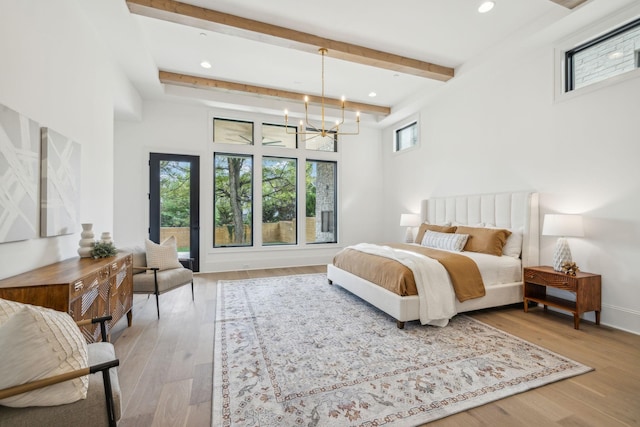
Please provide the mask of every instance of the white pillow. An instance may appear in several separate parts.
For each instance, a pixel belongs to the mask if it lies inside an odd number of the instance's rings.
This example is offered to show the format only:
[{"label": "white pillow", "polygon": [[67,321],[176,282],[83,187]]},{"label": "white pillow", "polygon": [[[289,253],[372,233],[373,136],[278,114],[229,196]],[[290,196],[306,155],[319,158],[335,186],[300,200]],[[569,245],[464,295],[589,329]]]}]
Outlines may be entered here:
[{"label": "white pillow", "polygon": [[[11,313],[0,327],[0,389],[6,388],[88,367],[87,345],[81,332],[69,314],[50,309],[20,303],[22,307],[19,311]],[[70,403],[86,398],[88,386],[88,375],[0,400],[0,404],[11,407],[50,406]],[[0,306],[9,306],[0,299]],[[9,310],[14,308],[17,303],[13,303]]]},{"label": "white pillow", "polygon": [[[160,244],[158,244],[148,239],[145,242],[147,267],[153,267],[158,268],[161,270],[177,268],[182,267],[182,266],[178,260],[176,237],[171,236]],[[151,274],[154,272],[148,269],[147,273]]]},{"label": "white pillow", "polygon": [[13,301],[2,299],[0,299],[0,327],[14,314],[20,311],[24,308],[24,304]]},{"label": "white pillow", "polygon": [[503,248],[503,256],[507,256],[515,258],[520,258],[522,250],[523,238],[523,229],[513,229],[509,231],[513,232],[507,239]]},{"label": "white pillow", "polygon": [[464,247],[468,238],[468,234],[444,233],[436,232],[429,230],[427,230],[420,245],[433,248],[460,252]]}]

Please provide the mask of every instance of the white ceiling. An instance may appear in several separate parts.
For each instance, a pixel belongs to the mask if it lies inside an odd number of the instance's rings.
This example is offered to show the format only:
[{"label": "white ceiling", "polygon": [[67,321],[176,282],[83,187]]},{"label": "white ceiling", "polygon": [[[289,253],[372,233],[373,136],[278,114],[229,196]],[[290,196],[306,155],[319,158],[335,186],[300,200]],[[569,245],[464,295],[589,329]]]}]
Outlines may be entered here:
[{"label": "white ceiling", "polygon": [[[547,16],[565,16],[573,12],[548,0],[496,0],[496,7],[485,15],[477,12],[480,0],[404,0],[397,2],[385,0],[307,0],[186,0],[190,4],[301,31],[323,37],[450,67],[457,68],[488,51],[522,28]],[[195,101],[232,108],[236,98],[245,110],[256,96],[232,97],[229,93],[185,88],[170,90],[158,82],[158,69],[185,74],[316,95],[321,95],[321,55],[282,47],[151,18],[130,13],[124,1],[103,0],[79,1],[92,24],[110,48],[116,61],[144,99],[156,99],[179,96]],[[429,94],[447,83],[329,58],[325,62],[325,96],[335,98],[345,95],[348,100],[393,107],[416,93]],[[284,105],[295,111],[297,102],[269,100],[269,108],[282,110]],[[204,60],[210,61],[212,68],[207,70],[198,65]],[[374,99],[367,95],[372,91],[378,93]]]}]

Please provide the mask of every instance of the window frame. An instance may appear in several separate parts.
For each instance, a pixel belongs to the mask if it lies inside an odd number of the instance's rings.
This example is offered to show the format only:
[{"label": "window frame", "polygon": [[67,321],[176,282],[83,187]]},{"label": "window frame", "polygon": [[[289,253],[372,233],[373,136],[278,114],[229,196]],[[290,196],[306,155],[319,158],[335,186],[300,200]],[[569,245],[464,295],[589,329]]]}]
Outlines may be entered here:
[{"label": "window frame", "polygon": [[[237,246],[214,246],[215,215],[213,199],[209,207],[208,221],[213,230],[207,234],[206,245],[207,256],[237,253],[260,253],[265,251],[316,250],[321,248],[306,242],[306,207],[305,172],[301,166],[308,160],[330,161],[335,163],[336,194],[334,220],[335,235],[331,237],[335,242],[314,242],[315,245],[320,244],[326,248],[338,245],[341,240],[339,224],[342,215],[338,209],[340,201],[340,191],[337,187],[339,181],[338,176],[341,170],[341,151],[335,142],[335,151],[327,151],[307,150],[303,137],[298,137],[298,145],[296,149],[266,145],[261,145],[262,131],[262,125],[276,125],[280,123],[284,128],[284,123],[279,122],[277,117],[267,114],[240,112],[231,113],[223,109],[211,108],[207,114],[208,132],[207,140],[208,152],[212,168],[214,156],[223,154],[243,156],[248,155],[253,157],[252,232],[252,244]],[[298,167],[297,182],[297,244],[275,245],[263,243],[262,236],[262,161],[263,157],[273,157],[296,158]],[[213,143],[214,118],[253,123],[254,134],[253,139],[254,145],[244,144]],[[212,194],[215,187],[215,169],[209,173],[210,187]]]},{"label": "window frame", "polygon": [[[251,248],[255,247],[255,229],[254,225],[255,213],[255,199],[256,195],[255,186],[255,179],[256,173],[255,160],[256,156],[251,153],[214,151],[212,159],[213,172],[212,176],[213,182],[213,195],[212,206],[213,210],[212,221],[213,230],[212,237],[212,249],[233,248]],[[231,157],[229,156],[243,157],[251,159],[251,187],[250,220],[249,222],[251,237],[247,244],[233,244],[216,246],[215,234],[216,230],[215,215],[216,217],[216,157],[217,155]]]},{"label": "window frame", "polygon": [[[612,78],[632,72],[633,70],[607,77],[601,80],[599,80],[580,88],[575,88],[575,68],[573,59],[575,55],[586,50],[620,35],[632,29],[640,28],[640,18],[636,18],[622,25],[617,26],[610,30],[575,47],[564,52],[564,80],[563,93],[570,93],[576,90],[612,79]],[[636,49],[636,69],[640,68],[640,55]]]},{"label": "window frame", "polygon": [[[229,118],[216,116],[214,115],[211,120],[212,132],[212,142],[215,144],[226,144],[234,146],[255,146],[255,131],[256,127],[255,125],[255,121],[238,119],[231,119]],[[216,120],[224,121],[228,122],[250,124],[251,126],[251,141],[247,143],[240,143],[221,141],[216,141],[215,131],[216,125],[215,127]]]},{"label": "window frame", "polygon": [[[420,119],[418,115],[415,115],[400,122],[393,126],[393,132],[392,136],[393,140],[392,150],[394,154],[398,154],[413,150],[419,147],[421,143],[421,132]],[[402,149],[399,149],[398,145],[399,141],[398,137],[398,133],[414,126],[416,127],[416,139],[415,144]]]},{"label": "window frame", "polygon": [[332,220],[333,222],[333,233],[334,239],[331,241],[318,241],[308,242],[305,235],[304,242],[305,245],[333,244],[337,244],[339,240],[338,227],[339,226],[338,219],[339,201],[338,192],[338,160],[331,160],[312,158],[307,157],[304,161],[305,163],[304,173],[305,191],[304,199],[305,205],[305,222],[306,220],[306,166],[308,162],[325,163],[332,163],[334,166],[333,186],[334,184],[334,202],[333,200],[334,207]]},{"label": "window frame", "polygon": [[[260,156],[261,166],[261,174],[260,183],[262,187],[264,184],[264,163],[265,159],[278,159],[292,161],[295,167],[295,177],[294,181],[295,191],[294,209],[295,211],[294,217],[295,224],[295,241],[292,243],[266,243],[264,240],[264,228],[261,226],[261,246],[266,247],[297,246],[298,242],[298,234],[299,222],[298,218],[299,214],[299,190],[298,185],[299,163],[299,159],[295,157],[277,156],[265,154]],[[261,191],[261,201],[260,224],[264,224],[264,198],[265,196],[263,191]]]}]

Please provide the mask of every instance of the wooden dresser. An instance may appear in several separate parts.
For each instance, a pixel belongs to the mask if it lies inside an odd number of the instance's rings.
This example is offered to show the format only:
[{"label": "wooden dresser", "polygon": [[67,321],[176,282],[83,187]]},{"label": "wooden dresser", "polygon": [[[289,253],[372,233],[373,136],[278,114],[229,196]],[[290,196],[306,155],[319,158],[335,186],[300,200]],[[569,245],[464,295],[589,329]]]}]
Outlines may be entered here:
[{"label": "wooden dresser", "polygon": [[[0,298],[47,307],[68,313],[77,321],[111,314],[113,318],[108,325],[108,330],[126,314],[129,327],[132,320],[133,273],[132,254],[120,253],[113,257],[98,259],[75,257],[14,276],[0,280]],[[88,342],[100,341],[99,324],[81,327]]]}]

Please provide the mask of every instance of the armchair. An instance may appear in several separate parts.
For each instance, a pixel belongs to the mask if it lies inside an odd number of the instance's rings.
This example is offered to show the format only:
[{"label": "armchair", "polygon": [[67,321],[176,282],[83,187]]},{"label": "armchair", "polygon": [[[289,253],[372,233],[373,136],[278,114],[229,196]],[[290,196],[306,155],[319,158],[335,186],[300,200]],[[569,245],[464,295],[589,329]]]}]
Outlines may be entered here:
[{"label": "armchair", "polygon": [[[0,425],[15,426],[35,426],[39,425],[56,426],[72,426],[89,425],[93,427],[104,426],[115,427],[117,421],[121,415],[121,393],[116,369],[110,369],[119,366],[119,361],[115,356],[113,345],[107,341],[105,322],[111,320],[111,315],[99,318],[89,319],[77,322],[78,326],[100,322],[103,342],[87,344],[89,366],[84,368],[0,390],[0,399],[6,398],[87,375],[89,375],[89,383],[86,399],[82,399],[72,403],[54,406],[36,406],[20,408],[8,407],[0,405]],[[103,375],[92,375],[99,372]]]},{"label": "armchair", "polygon": [[133,253],[133,293],[154,294],[156,298],[156,304],[158,319],[160,318],[159,303],[159,295],[190,283],[191,285],[192,300],[194,300],[193,267],[193,259],[187,259],[189,269],[182,266],[174,268],[164,269],[148,266],[146,252],[143,248],[137,247],[132,249],[126,249]]}]

